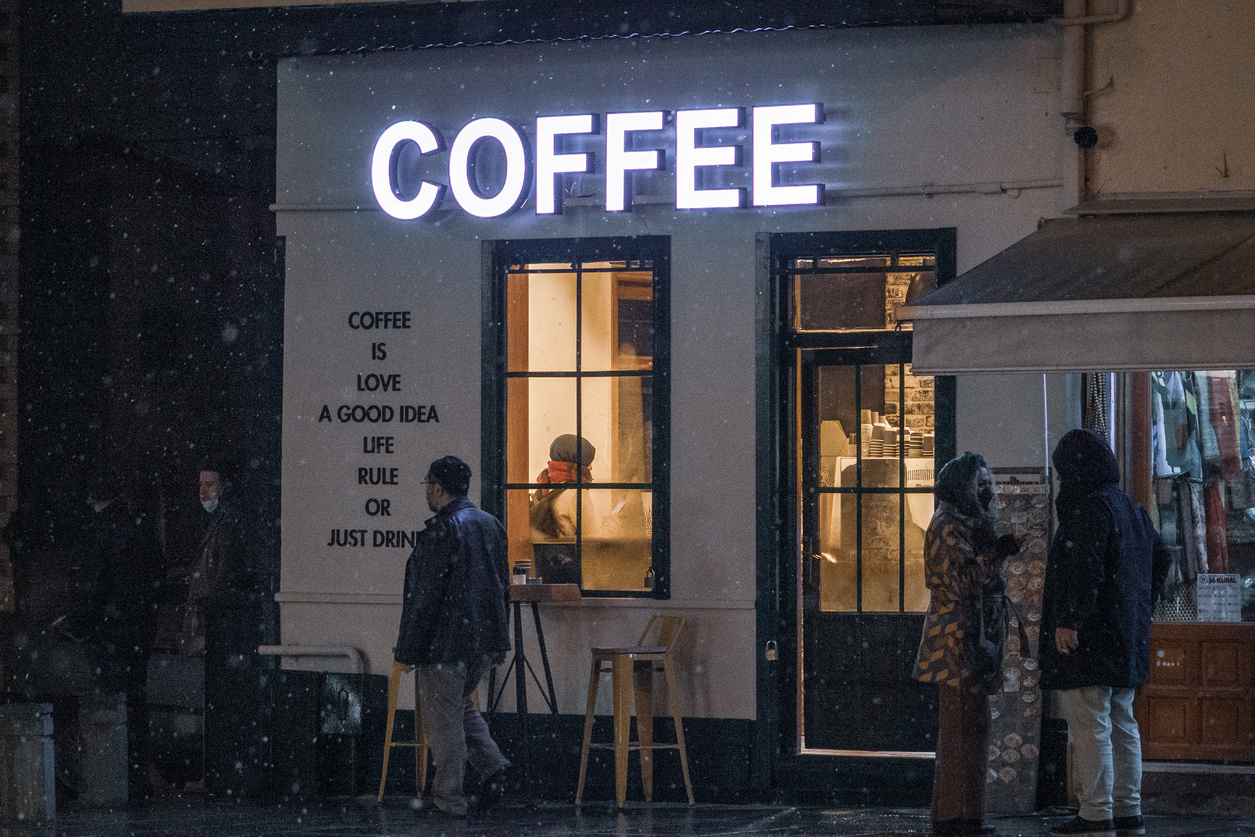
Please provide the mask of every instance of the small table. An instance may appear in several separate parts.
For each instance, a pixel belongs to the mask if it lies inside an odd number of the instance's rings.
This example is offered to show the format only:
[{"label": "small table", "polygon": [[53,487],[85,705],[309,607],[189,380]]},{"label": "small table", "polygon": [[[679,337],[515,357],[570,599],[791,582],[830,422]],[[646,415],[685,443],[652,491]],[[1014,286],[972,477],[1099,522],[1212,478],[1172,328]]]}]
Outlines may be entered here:
[{"label": "small table", "polygon": [[[496,687],[496,669],[491,669],[489,676],[489,714],[494,713],[505,690],[506,682],[513,673],[515,679],[516,713],[519,717],[522,735],[522,782],[527,786],[527,766],[530,760],[530,732],[525,671],[530,673],[538,688],[542,688],[542,695],[552,715],[558,715],[556,697],[538,607],[541,602],[579,601],[581,597],[579,585],[572,583],[560,584],[540,584],[510,585],[510,600],[512,604],[514,644],[512,659],[502,679],[500,691]],[[522,607],[523,603],[530,603],[545,679],[544,688],[523,650]]]}]

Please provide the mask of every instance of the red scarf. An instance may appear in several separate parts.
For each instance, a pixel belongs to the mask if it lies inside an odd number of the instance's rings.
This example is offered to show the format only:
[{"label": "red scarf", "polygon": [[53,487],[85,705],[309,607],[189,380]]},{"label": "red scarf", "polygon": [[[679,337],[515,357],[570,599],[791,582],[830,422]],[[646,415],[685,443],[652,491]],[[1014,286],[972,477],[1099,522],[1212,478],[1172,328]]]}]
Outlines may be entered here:
[{"label": "red scarf", "polygon": [[[581,482],[592,482],[590,467],[581,468],[577,463],[550,460],[547,467],[538,475],[537,482],[546,484],[565,483],[571,483],[576,482],[577,468],[579,472],[579,478]],[[540,496],[546,495],[551,490],[542,488],[537,491]]]}]

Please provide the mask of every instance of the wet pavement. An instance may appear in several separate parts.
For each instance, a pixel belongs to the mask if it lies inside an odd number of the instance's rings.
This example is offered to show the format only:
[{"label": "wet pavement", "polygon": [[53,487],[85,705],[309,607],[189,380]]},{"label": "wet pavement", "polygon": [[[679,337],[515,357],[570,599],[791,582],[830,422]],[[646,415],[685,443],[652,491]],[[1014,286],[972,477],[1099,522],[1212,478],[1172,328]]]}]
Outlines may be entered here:
[{"label": "wet pavement", "polygon": [[[193,835],[200,837],[386,837],[392,835],[485,837],[720,837],[745,834],[776,834],[785,837],[854,837],[861,834],[894,837],[931,834],[926,809],[865,808],[773,805],[700,805],[631,803],[620,813],[609,803],[586,803],[580,810],[567,803],[526,804],[507,802],[462,821],[418,816],[401,797],[377,806],[372,796],[276,804],[164,800],[142,807],[116,811],[72,810],[59,812],[55,823],[0,830],[3,835],[42,837],[146,837],[158,835]],[[1148,837],[1255,837],[1255,817],[1220,816],[1188,812],[1146,815]],[[1037,815],[989,817],[1002,837],[1046,837],[1051,823],[1064,819]]]}]

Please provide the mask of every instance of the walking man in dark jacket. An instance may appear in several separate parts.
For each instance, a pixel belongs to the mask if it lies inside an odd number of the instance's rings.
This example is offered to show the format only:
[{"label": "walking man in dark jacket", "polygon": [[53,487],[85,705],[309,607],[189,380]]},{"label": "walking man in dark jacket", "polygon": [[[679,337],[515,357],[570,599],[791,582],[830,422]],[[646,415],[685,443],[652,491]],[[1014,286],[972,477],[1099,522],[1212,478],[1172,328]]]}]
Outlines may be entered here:
[{"label": "walking man in dark jacket", "polygon": [[1051,458],[1062,483],[1056,501],[1058,527],[1048,555],[1040,639],[1041,686],[1058,691],[1058,703],[1073,742],[1073,770],[1080,797],[1079,816],[1053,828],[1051,834],[1105,837],[1145,834],[1141,813],[1141,752],[1138,726],[1132,714],[1133,691],[1148,680],[1151,614],[1168,572],[1169,556],[1143,507],[1118,488],[1118,464],[1104,437],[1092,431],[1077,429],[1064,434]]},{"label": "walking man in dark jacket", "polygon": [[431,813],[465,818],[468,805],[463,789],[467,759],[481,780],[478,803],[481,808],[498,799],[504,790],[503,773],[509,762],[498,749],[471,695],[491,664],[503,662],[509,649],[506,606],[509,584],[505,531],[499,521],[466,499],[472,470],[462,460],[449,455],[432,463],[425,481],[427,505],[433,512],[407,562],[403,608],[394,659],[415,671],[424,726],[435,767]]}]

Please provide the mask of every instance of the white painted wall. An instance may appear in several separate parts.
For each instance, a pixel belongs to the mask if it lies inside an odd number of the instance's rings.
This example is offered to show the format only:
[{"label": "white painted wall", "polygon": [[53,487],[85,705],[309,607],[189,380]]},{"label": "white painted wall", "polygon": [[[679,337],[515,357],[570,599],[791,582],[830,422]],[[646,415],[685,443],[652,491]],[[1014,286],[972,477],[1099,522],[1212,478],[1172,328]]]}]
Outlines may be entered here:
[{"label": "white painted wall", "polygon": [[1089,151],[1091,192],[1103,194],[1255,189],[1255,72],[1255,4],[1241,0],[1133,0],[1129,16],[1121,22],[1098,26],[1092,30],[1089,87],[1096,92],[1088,97],[1090,124],[1110,130],[1112,145]]},{"label": "white painted wall", "polygon": [[[375,528],[362,509],[372,492],[354,485],[354,468],[364,464],[361,427],[316,422],[321,404],[396,402],[395,396],[365,397],[353,389],[357,372],[401,373],[405,402],[437,404],[441,422],[394,429],[402,485],[389,491],[397,528],[419,529],[427,513],[417,486],[431,458],[455,452],[479,472],[481,244],[496,239],[665,234],[672,247],[672,597],[668,602],[590,599],[544,611],[561,712],[582,712],[590,647],[633,640],[651,611],[670,607],[686,613],[684,712],[690,716],[754,718],[755,496],[755,236],[758,232],[957,227],[960,273],[1021,238],[1062,209],[1061,188],[998,189],[997,184],[1044,183],[1058,178],[1061,120],[1056,116],[1057,32],[1049,27],[985,27],[742,34],[425,51],[285,61],[279,65],[278,228],[287,241],[283,463],[282,632],[284,643],[356,645],[366,651],[372,671],[387,673],[399,614],[404,550],[327,548],[331,527]],[[824,102],[828,121],[813,132],[826,148],[816,176],[830,187],[825,208],[678,212],[663,202],[611,217],[595,205],[570,207],[559,217],[537,218],[529,205],[510,217],[483,222],[448,206],[433,219],[399,223],[374,208],[367,171],[375,136],[397,119],[418,118],[444,130],[447,142],[473,116],[497,115],[528,127],[538,114],[792,103]],[[960,382],[959,446],[985,451],[996,465],[1032,465],[1040,461],[1040,381],[972,376]],[[413,311],[413,329],[386,334],[388,361],[370,362],[371,335],[348,330],[346,316],[354,309]],[[926,185],[986,184],[958,194],[923,195]],[[669,176],[654,176],[648,187],[657,196],[671,193]],[[868,189],[910,193],[868,197]]]}]

